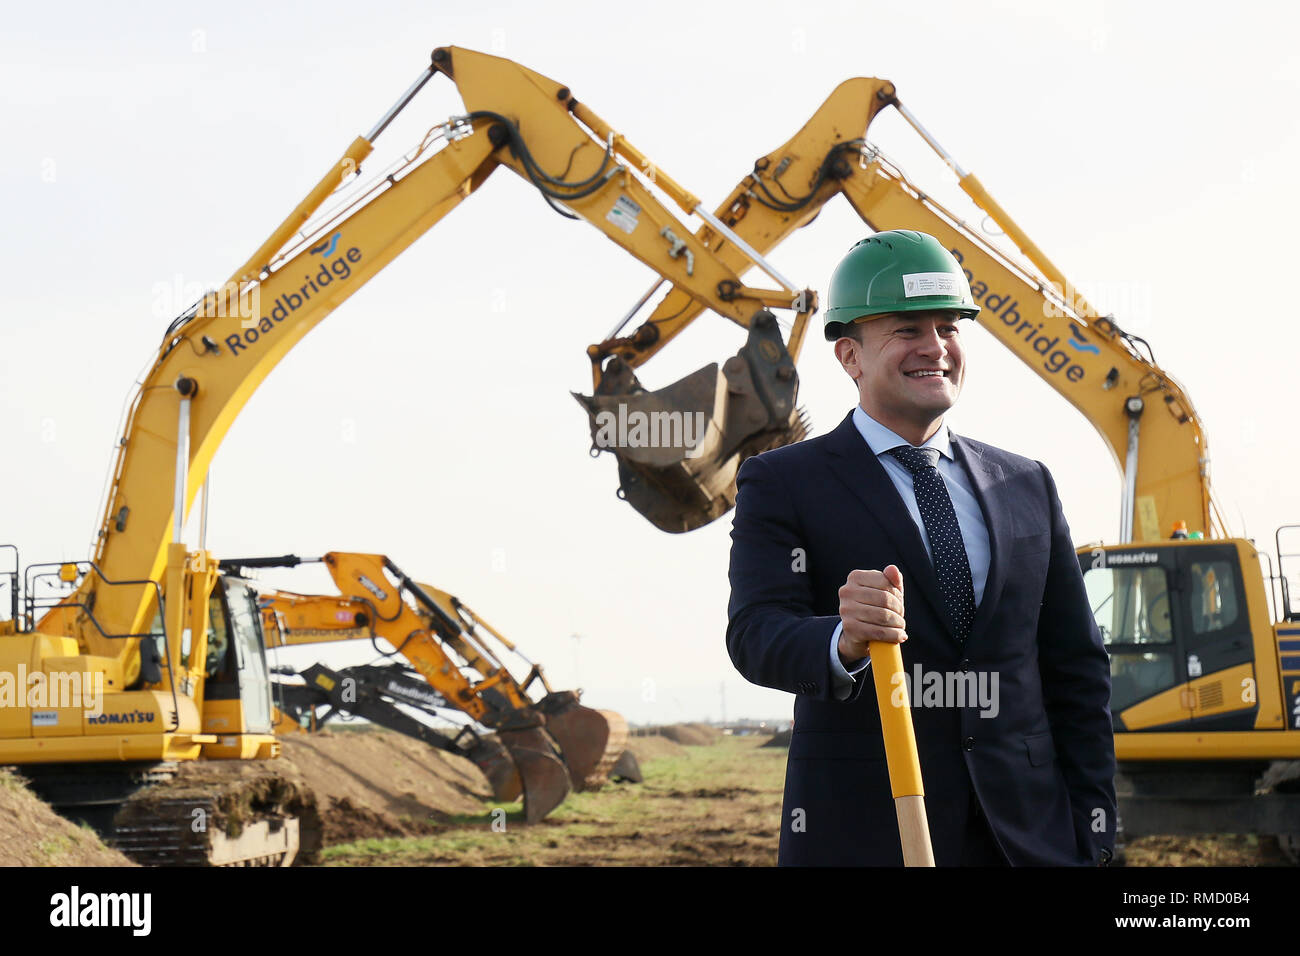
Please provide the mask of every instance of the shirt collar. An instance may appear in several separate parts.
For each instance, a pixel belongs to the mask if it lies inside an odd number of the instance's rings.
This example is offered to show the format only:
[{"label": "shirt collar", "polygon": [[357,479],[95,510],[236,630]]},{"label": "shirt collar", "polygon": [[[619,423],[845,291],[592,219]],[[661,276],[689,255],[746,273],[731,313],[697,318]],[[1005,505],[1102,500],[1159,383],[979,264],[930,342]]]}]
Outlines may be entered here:
[{"label": "shirt collar", "polygon": [[[909,442],[869,416],[859,405],[853,409],[853,422],[874,455],[879,456],[900,445],[911,446]],[[921,447],[936,448],[943,459],[953,460],[950,444],[950,433],[947,426],[941,426]]]}]

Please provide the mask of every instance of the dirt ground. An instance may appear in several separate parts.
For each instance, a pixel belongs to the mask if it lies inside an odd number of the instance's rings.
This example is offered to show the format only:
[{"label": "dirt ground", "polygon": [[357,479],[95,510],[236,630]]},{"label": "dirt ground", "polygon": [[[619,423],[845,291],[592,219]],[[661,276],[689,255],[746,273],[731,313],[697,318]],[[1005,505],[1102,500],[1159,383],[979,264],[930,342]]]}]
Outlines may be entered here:
[{"label": "dirt ground", "polygon": [[1291,866],[1279,848],[1275,839],[1250,835],[1218,835],[1198,837],[1151,836],[1131,841],[1124,849],[1124,864],[1131,867],[1169,866],[1174,867],[1203,866]]},{"label": "dirt ground", "polygon": [[[646,775],[642,784],[609,784],[597,793],[576,793],[541,823],[525,827],[516,807],[490,808],[461,818],[427,836],[400,840],[369,840],[325,849],[324,859],[331,866],[515,865],[532,866],[641,865],[670,866],[769,866],[775,863],[777,843],[775,822],[779,815],[786,752],[758,747],[763,737],[725,737],[688,725],[658,736],[633,736],[629,742]],[[710,744],[682,745],[672,738],[687,739],[697,736],[715,740]]]},{"label": "dirt ground", "polygon": [[[255,793],[257,804],[281,806],[300,818],[304,855],[308,862],[319,860],[318,847],[377,837],[398,837],[435,832],[457,814],[480,813],[491,794],[483,775],[472,763],[398,734],[377,731],[328,733],[284,738],[282,758],[272,761],[183,763],[173,784],[162,790],[149,791],[119,819],[124,820],[187,812],[187,797],[197,803],[211,800],[218,812],[214,825],[224,825],[226,816],[250,815],[246,797]],[[93,831],[68,822],[35,797],[18,778],[0,768],[0,866],[59,865],[131,865],[123,855],[105,847]],[[180,800],[180,810],[166,805]]]},{"label": "dirt ground", "polygon": [[[326,865],[507,865],[542,866],[601,865],[702,866],[769,866],[775,864],[779,813],[787,751],[764,737],[729,737],[699,725],[679,725],[629,740],[646,776],[641,785],[609,785],[597,794],[576,794],[540,824],[526,828],[518,819],[517,808],[505,808],[504,815],[481,811],[451,820],[428,835],[404,840],[364,840],[325,849]],[[1287,865],[1274,840],[1250,836],[1211,836],[1203,837],[1149,837],[1131,842],[1125,851],[1128,866],[1270,866]]]},{"label": "dirt ground", "polygon": [[0,768],[0,867],[48,866],[127,866],[134,865],[119,853],[104,846],[95,833],[67,821],[38,799],[9,771]]},{"label": "dirt ground", "polygon": [[[181,770],[181,786],[209,794],[220,780],[276,781],[275,788],[292,797],[313,792],[323,847],[317,859],[330,866],[422,865],[526,865],[770,866],[775,863],[779,814],[787,751],[764,736],[732,737],[702,725],[678,725],[635,734],[628,742],[646,774],[642,784],[607,784],[600,792],[576,793],[539,825],[525,826],[520,803],[496,807],[484,777],[471,762],[383,730],[343,731],[285,738],[283,758],[275,762],[189,765]],[[0,769],[0,866],[59,865],[124,865],[127,861],[88,830],[66,822],[33,796],[11,775]],[[1287,864],[1273,839],[1244,836],[1192,838],[1151,837],[1129,843],[1125,856],[1129,866],[1274,866]]]},{"label": "dirt ground", "polygon": [[181,788],[212,789],[218,782],[236,777],[247,782],[274,777],[288,781],[290,794],[313,793],[323,846],[370,838],[409,836],[434,832],[456,815],[480,812],[492,794],[483,775],[471,761],[438,750],[406,736],[378,729],[284,736],[281,757],[275,761],[242,763],[210,762],[183,765],[171,793]]}]

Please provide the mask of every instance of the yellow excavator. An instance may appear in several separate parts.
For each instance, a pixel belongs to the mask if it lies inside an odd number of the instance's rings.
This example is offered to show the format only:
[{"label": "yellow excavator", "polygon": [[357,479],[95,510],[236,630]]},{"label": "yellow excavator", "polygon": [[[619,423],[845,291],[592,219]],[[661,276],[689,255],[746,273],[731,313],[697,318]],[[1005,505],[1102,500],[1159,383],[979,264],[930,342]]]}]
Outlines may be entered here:
[{"label": "yellow excavator", "polygon": [[[14,615],[0,626],[0,698],[0,764],[18,765],[54,805],[97,820],[119,846],[146,862],[289,863],[310,840],[297,826],[312,815],[308,798],[268,773],[251,794],[241,774],[219,775],[220,764],[265,760],[278,755],[257,595],[244,581],[222,574],[206,547],[204,519],[195,551],[182,540],[186,516],[205,485],[209,464],[242,407],[282,357],[323,319],[503,166],[528,180],[555,212],[585,220],[674,285],[749,331],[746,347],[718,373],[707,455],[701,445],[691,464],[730,482],[741,457],[803,437],[793,365],[772,309],[790,311],[794,340],[801,338],[816,298],[782,280],[781,289],[751,289],[663,204],[660,194],[709,222],[713,215],[562,84],[504,59],[450,47],[435,49],[428,66],[367,134],[355,140],[286,218],[225,283],[171,323],[129,407],[90,560],[15,566],[3,576],[13,595]],[[454,81],[468,112],[433,126],[421,142],[373,180],[363,181],[359,170],[380,134],[434,76]],[[172,797],[166,780],[195,761],[207,761],[213,778]],[[232,653],[213,661],[208,645],[220,630]],[[780,275],[757,252],[746,262]],[[714,221],[717,235],[735,237],[728,227]]]},{"label": "yellow excavator", "polygon": [[[505,651],[521,656],[515,646],[452,594],[412,579],[386,555],[332,552],[309,560],[294,556],[222,560],[222,571],[236,575],[267,568],[290,568],[321,561],[340,589],[337,595],[304,595],[281,590],[258,589],[264,639],[267,649],[361,639],[384,639],[394,649],[384,656],[401,655],[439,698],[493,733],[491,737],[468,736],[472,743],[443,748],[461,752],[480,766],[499,800],[523,798],[526,821],[541,820],[564,800],[572,787],[598,788],[626,752],[628,723],[616,712],[594,710],[579,703],[579,692],[552,690],[540,665],[531,662],[527,676],[517,681],[503,659]],[[347,708],[349,691],[355,704],[357,685],[336,687],[337,676],[317,667],[310,680],[326,708]],[[545,694],[535,701],[528,694],[538,684]],[[397,717],[404,733],[411,726]],[[420,738],[433,742],[437,739],[420,732]]]},{"label": "yellow excavator", "polygon": [[[1273,834],[1294,860],[1300,848],[1300,609],[1291,604],[1287,563],[1298,558],[1294,524],[1275,532],[1277,563],[1253,541],[1229,535],[1212,493],[1205,430],[1186,392],[1155,360],[1149,344],[1097,311],[988,193],[978,179],[943,149],[882,79],[854,79],[841,84],[801,130],[781,147],[760,158],[714,214],[756,251],[765,255],[794,230],[811,222],[825,203],[840,193],[872,230],[913,229],[937,236],[962,265],[981,310],[978,323],[1084,415],[1103,438],[1123,476],[1118,542],[1078,549],[1087,591],[1111,659],[1113,725],[1121,778],[1117,781],[1125,835],[1220,833]],[[865,138],[868,126],[883,106],[893,106],[957,175],[959,186],[1016,250],[1001,250],[912,181]],[[599,374],[595,398],[582,400],[590,412],[607,411],[618,395],[603,396],[625,365],[640,360],[663,326],[677,329],[702,311],[686,290],[672,288],[637,330],[588,349]],[[659,489],[661,502],[684,480],[681,466],[660,467],[640,449],[606,448],[617,456],[628,499],[639,506]],[[697,235],[725,261],[743,269],[740,247],[705,228]],[[663,508],[642,509],[660,528],[683,530],[704,519],[703,512],[669,517]],[[730,502],[733,489],[722,489],[715,500]]]}]

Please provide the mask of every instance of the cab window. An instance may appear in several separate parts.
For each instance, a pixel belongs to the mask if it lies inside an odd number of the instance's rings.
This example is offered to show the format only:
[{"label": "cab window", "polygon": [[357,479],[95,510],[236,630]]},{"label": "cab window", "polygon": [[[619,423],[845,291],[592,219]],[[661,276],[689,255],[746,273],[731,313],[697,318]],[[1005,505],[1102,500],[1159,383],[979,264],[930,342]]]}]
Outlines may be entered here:
[{"label": "cab window", "polygon": [[1166,572],[1162,567],[1103,567],[1089,569],[1085,575],[1085,587],[1096,622],[1106,644],[1172,644],[1173,637]]},{"label": "cab window", "polygon": [[1239,609],[1234,577],[1230,564],[1225,561],[1193,562],[1189,567],[1190,587],[1188,592],[1189,608],[1189,617],[1194,635],[1201,635],[1232,627],[1238,621]]},{"label": "cab window", "polygon": [[1110,656],[1112,713],[1119,713],[1132,705],[1170,689],[1177,681],[1167,576],[1164,568],[1156,566],[1136,567],[1098,567],[1087,569],[1084,578],[1089,603]]}]

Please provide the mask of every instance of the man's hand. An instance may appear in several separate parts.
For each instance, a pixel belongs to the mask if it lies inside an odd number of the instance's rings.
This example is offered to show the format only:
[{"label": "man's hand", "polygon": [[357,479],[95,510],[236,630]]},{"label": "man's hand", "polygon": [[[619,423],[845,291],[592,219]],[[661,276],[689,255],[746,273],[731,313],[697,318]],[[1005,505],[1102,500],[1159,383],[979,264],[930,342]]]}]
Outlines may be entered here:
[{"label": "man's hand", "polygon": [[876,641],[898,644],[908,639],[905,629],[903,583],[901,573],[895,565],[889,565],[883,571],[869,570],[852,570],[839,592],[839,612],[843,626],[838,642],[838,651],[843,662],[848,663],[868,656],[869,642]]}]

